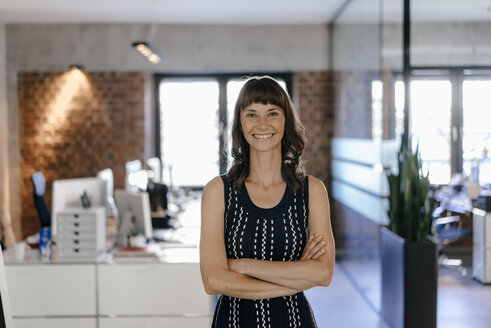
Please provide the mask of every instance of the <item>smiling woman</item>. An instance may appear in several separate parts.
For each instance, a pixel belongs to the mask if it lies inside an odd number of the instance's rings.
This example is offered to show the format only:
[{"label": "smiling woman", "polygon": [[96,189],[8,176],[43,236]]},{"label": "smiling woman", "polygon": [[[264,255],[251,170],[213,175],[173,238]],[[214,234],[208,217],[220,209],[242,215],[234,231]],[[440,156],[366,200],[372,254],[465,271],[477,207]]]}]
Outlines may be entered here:
[{"label": "smiling woman", "polygon": [[205,290],[210,294],[222,294],[217,304],[212,327],[316,327],[315,318],[303,291],[316,286],[328,286],[332,278],[334,266],[334,243],[331,228],[327,193],[321,181],[304,173],[301,157],[305,143],[304,129],[297,117],[289,96],[274,79],[266,76],[249,78],[242,88],[235,106],[232,134],[234,163],[228,173],[210,181],[203,190],[200,250],[200,267]]}]

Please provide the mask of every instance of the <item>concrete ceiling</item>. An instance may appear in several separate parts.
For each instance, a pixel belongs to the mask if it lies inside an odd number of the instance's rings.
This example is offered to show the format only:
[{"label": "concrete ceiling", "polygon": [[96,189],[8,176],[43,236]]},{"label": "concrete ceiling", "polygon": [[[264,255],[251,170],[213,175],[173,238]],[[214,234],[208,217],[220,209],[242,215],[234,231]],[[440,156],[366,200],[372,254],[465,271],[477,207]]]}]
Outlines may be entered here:
[{"label": "concrete ceiling", "polygon": [[329,21],[338,9],[346,0],[200,0],[0,0],[0,21],[8,22],[65,23],[99,23],[122,22],[197,24],[276,24],[299,23],[324,23]]},{"label": "concrete ceiling", "polygon": [[[181,0],[0,0],[0,22],[7,23],[156,23],[181,24],[309,24],[328,23],[347,0]],[[412,16],[414,21],[491,21],[491,0],[412,0]],[[348,8],[341,17],[341,21],[350,22],[376,21],[380,10],[380,0],[352,0]],[[402,14],[402,0],[383,0],[384,19],[391,21],[399,21]]]}]

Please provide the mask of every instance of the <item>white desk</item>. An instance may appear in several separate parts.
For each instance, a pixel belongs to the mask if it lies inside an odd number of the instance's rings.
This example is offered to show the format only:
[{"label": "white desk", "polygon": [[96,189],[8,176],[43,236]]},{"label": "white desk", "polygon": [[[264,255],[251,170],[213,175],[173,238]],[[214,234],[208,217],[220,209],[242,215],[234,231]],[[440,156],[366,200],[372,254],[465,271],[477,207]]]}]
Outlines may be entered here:
[{"label": "white desk", "polygon": [[15,262],[13,251],[8,249],[4,254],[7,279],[15,327],[86,327],[90,328],[133,327],[210,327],[212,300],[204,291],[200,274],[197,248],[164,248],[159,259],[132,259],[112,260],[111,254],[103,254],[97,261],[79,262],[56,261],[49,263],[41,263],[35,253],[30,260],[22,263]]},{"label": "white desk", "polygon": [[33,327],[42,328],[113,328],[140,327],[144,328],[169,327],[189,328],[210,327],[212,318],[212,297],[205,293],[200,274],[198,245],[199,239],[199,199],[193,199],[186,204],[186,209],[179,217],[183,228],[172,234],[183,243],[159,243],[159,258],[133,258],[113,259],[112,253],[104,253],[96,260],[64,260],[41,263],[36,249],[31,252],[30,259],[20,263],[16,262],[12,248],[4,252],[5,266],[15,328]]},{"label": "white desk", "polygon": [[491,283],[491,213],[474,207],[473,212],[473,277],[483,283]]}]

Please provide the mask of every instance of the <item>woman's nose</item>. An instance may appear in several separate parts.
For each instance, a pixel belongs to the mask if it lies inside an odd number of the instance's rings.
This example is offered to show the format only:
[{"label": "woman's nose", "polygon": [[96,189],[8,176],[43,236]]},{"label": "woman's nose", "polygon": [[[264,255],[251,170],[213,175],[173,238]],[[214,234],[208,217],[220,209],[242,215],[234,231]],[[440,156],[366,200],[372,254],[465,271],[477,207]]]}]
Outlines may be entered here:
[{"label": "woman's nose", "polygon": [[260,116],[259,119],[259,126],[262,127],[267,127],[267,118],[263,116]]}]

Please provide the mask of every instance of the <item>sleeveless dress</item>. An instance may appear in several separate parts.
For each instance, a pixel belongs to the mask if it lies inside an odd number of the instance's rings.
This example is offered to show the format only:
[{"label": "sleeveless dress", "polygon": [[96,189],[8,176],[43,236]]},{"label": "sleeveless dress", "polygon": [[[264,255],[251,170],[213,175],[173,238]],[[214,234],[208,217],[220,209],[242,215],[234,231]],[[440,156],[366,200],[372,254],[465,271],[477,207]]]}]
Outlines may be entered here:
[{"label": "sleeveless dress", "polygon": [[[221,178],[224,184],[225,198],[225,239],[227,258],[232,259],[249,258],[272,261],[296,261],[300,259],[306,242],[308,223],[308,179],[306,175],[303,192],[294,194],[287,185],[282,199],[275,207],[267,209],[257,207],[251,200],[244,184],[239,192],[235,191],[224,174]],[[272,328],[299,327],[305,328],[317,327],[311,308],[303,292],[290,296],[252,300],[231,297],[224,295],[220,297],[216,305],[212,327],[237,327],[241,328],[258,327]]]}]

